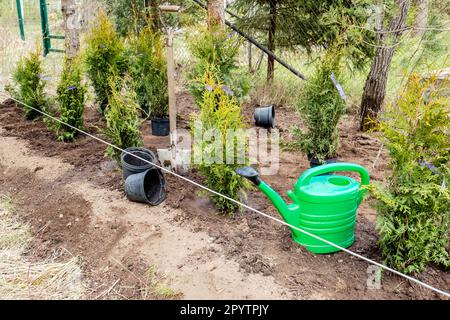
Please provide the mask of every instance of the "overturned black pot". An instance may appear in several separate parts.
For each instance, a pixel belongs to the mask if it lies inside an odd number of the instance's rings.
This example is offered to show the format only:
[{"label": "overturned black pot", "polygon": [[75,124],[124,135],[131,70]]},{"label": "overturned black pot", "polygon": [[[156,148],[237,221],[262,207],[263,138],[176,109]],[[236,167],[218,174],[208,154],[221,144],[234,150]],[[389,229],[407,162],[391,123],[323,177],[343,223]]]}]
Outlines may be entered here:
[{"label": "overturned black pot", "polygon": [[162,118],[156,118],[156,117],[151,119],[151,123],[152,135],[159,136],[168,136],[170,132],[170,125],[169,118],[166,117]]},{"label": "overturned black pot", "polygon": [[267,128],[275,128],[275,109],[273,105],[271,106],[259,107],[255,109],[254,117],[256,126]]}]

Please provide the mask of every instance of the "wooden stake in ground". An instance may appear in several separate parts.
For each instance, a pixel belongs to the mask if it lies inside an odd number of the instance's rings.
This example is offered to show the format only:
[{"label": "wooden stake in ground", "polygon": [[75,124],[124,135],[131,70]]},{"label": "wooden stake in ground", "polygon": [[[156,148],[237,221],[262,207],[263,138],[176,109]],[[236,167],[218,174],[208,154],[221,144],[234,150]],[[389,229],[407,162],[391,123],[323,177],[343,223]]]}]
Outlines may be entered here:
[{"label": "wooden stake in ground", "polygon": [[73,59],[77,56],[80,46],[80,39],[79,35],[80,31],[80,25],[78,7],[76,0],[61,0],[61,9],[64,21],[63,27],[65,32],[65,49],[66,57],[69,61]]},{"label": "wooden stake in ground", "polygon": [[168,88],[169,108],[170,130],[171,144],[172,146],[176,145],[176,141],[174,135],[176,128],[176,117],[177,113],[176,106],[175,83],[174,75],[175,69],[174,70],[173,51],[173,29],[169,28],[167,32],[167,66]]}]

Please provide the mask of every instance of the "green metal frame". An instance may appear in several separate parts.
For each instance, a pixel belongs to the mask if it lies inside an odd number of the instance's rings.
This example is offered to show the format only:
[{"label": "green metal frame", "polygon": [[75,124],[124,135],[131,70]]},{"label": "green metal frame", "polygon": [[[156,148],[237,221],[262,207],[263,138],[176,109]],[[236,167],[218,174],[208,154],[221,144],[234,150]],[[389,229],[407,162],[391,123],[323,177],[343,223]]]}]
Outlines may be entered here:
[{"label": "green metal frame", "polygon": [[20,36],[22,40],[25,40],[24,26],[23,21],[23,14],[22,9],[21,0],[16,0],[16,4],[18,16],[18,22],[19,26]]},{"label": "green metal frame", "polygon": [[[56,35],[51,35],[49,26],[48,17],[47,4],[46,0],[40,0],[40,8],[41,24],[43,44],[43,52],[44,58],[48,53],[53,52],[59,52],[63,53],[66,51],[59,49],[53,49],[51,46],[51,39],[62,39],[66,38],[64,36]],[[21,0],[16,0],[19,1]]]}]

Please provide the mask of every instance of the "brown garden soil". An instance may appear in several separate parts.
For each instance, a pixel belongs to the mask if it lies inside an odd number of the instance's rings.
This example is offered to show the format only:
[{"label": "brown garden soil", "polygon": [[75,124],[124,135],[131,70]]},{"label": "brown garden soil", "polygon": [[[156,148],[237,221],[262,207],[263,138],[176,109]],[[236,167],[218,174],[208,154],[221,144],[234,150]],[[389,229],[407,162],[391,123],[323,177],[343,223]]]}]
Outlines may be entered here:
[{"label": "brown garden soil", "polygon": [[[54,134],[48,130],[42,121],[26,121],[20,108],[10,99],[0,104],[0,138],[4,158],[9,153],[15,155],[5,160],[0,157],[0,192],[17,196],[19,212],[33,228],[35,236],[29,250],[39,257],[76,255],[81,257],[85,277],[89,288],[85,298],[161,298],[153,292],[143,295],[147,285],[146,270],[153,263],[174,281],[167,283],[180,290],[175,298],[256,298],[323,299],[441,299],[439,295],[388,272],[383,274],[381,290],[367,289],[367,263],[343,252],[324,255],[312,254],[291,240],[289,230],[284,226],[250,211],[246,210],[231,217],[218,215],[208,198],[200,194],[198,188],[174,176],[167,174],[167,200],[157,208],[125,201],[120,168],[105,156],[105,145],[83,135],[73,143],[57,142]],[[386,170],[387,156],[376,137],[358,132],[351,116],[345,116],[339,125],[341,141],[339,160],[361,164],[369,169],[372,180],[382,181]],[[350,250],[377,261],[381,261],[374,224],[376,215],[369,199],[359,207],[355,233],[356,239]],[[282,151],[278,175],[263,177],[286,199],[285,194],[309,165],[305,156],[299,151]],[[294,111],[287,107],[277,107],[277,126],[284,141],[290,141],[289,127],[302,123]],[[450,274],[432,266],[416,278],[444,290],[450,290]],[[177,95],[179,114],[179,126],[187,128],[191,114],[196,111],[192,98],[184,91]],[[263,194],[255,190],[248,192],[247,202],[250,206],[277,217],[277,212]],[[94,108],[87,108],[85,114],[86,130],[100,136],[105,123]],[[141,126],[145,146],[154,151],[159,147],[168,147],[168,137],[159,138],[150,135],[150,126],[146,123]],[[250,124],[254,106],[250,103],[244,107],[244,115]],[[194,169],[186,177],[202,183],[201,176]],[[29,161],[31,165],[23,165],[22,161]]]}]

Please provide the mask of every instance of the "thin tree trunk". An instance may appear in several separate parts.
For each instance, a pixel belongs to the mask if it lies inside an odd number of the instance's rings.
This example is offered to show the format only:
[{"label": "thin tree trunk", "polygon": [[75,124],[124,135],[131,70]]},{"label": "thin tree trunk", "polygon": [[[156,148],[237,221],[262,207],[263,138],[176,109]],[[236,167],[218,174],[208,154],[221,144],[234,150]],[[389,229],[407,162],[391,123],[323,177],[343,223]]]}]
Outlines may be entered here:
[{"label": "thin tree trunk", "polygon": [[207,21],[209,30],[212,30],[217,28],[222,29],[224,28],[225,16],[225,7],[224,0],[208,0],[207,3]]},{"label": "thin tree trunk", "polygon": [[[277,4],[277,0],[271,0],[269,1],[270,9],[270,17],[268,35],[268,49],[272,52],[276,51],[275,50],[275,40],[276,26]],[[274,65],[275,61],[272,56],[268,56],[267,73],[267,84],[271,84],[273,83],[274,75]]]},{"label": "thin tree trunk", "polygon": [[79,19],[79,9],[77,5],[76,0],[61,0],[61,9],[64,23],[63,28],[65,32],[65,48],[66,58],[69,62],[73,60],[77,55],[80,47],[80,35],[79,37],[81,27]]},{"label": "thin tree trunk", "polygon": [[424,35],[425,29],[428,25],[428,20],[429,10],[430,0],[417,0],[417,14],[415,22],[415,28],[417,28],[415,31],[415,35],[420,36]]},{"label": "thin tree trunk", "polygon": [[394,16],[386,33],[382,27],[377,34],[378,46],[371,68],[366,81],[362,98],[360,112],[360,130],[366,131],[374,127],[378,120],[383,104],[385,98],[388,75],[389,70],[395,50],[397,44],[404,28],[407,14],[410,6],[410,0],[396,0],[399,11],[398,15]]}]

